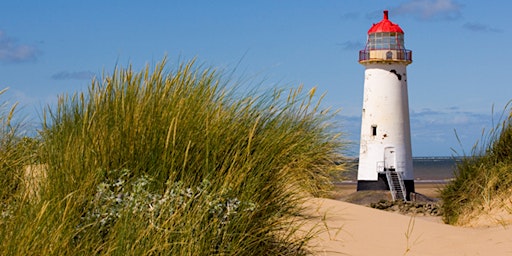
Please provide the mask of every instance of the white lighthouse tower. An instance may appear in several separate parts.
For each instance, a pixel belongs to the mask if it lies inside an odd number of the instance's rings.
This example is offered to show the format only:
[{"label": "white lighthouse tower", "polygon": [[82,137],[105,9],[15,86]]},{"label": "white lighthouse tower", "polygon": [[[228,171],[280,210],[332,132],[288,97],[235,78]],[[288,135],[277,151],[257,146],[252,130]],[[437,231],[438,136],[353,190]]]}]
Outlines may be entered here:
[{"label": "white lighthouse tower", "polygon": [[386,10],[382,21],[372,26],[369,30],[365,49],[359,52],[359,63],[365,67],[364,96],[362,118],[357,190],[391,190],[394,199],[409,200],[409,194],[414,191],[414,182],[410,130],[406,66],[412,63],[412,52],[404,47],[404,31],[397,25],[388,20],[388,11]]}]

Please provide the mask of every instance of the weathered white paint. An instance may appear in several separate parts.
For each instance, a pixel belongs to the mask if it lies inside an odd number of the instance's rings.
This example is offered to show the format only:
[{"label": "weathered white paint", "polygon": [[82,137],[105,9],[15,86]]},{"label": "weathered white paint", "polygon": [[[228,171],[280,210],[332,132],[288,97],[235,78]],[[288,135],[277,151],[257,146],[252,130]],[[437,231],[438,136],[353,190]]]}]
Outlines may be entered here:
[{"label": "weathered white paint", "polygon": [[[371,181],[377,181],[378,177],[378,172],[383,170],[385,166],[389,168],[391,165],[395,165],[396,171],[402,172],[404,180],[413,180],[412,152],[411,143],[406,66],[410,63],[399,61],[385,61],[361,62],[365,67],[364,94],[362,117],[360,149],[358,173],[358,180]],[[395,161],[390,164],[389,161]]]}]

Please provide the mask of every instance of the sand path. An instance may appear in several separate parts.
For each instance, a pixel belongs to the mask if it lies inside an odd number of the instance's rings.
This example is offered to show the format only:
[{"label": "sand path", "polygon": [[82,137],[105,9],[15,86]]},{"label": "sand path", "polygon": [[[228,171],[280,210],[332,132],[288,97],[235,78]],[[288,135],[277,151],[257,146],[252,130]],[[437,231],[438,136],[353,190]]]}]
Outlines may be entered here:
[{"label": "sand path", "polygon": [[451,226],[437,222],[433,219],[406,216],[330,199],[315,198],[307,201],[308,212],[317,218],[310,222],[308,227],[314,225],[322,230],[313,240],[311,244],[318,255],[433,255],[437,256],[446,255],[512,255],[512,226],[499,226],[484,228],[467,228]]}]

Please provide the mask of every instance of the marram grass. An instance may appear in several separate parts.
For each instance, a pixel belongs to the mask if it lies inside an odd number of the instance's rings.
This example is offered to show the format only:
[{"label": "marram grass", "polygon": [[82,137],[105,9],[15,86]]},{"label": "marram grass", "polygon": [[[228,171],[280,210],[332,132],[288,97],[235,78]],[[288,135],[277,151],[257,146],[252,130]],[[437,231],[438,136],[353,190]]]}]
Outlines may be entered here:
[{"label": "marram grass", "polygon": [[441,191],[441,195],[443,202],[444,221],[450,224],[465,225],[471,222],[487,211],[498,210],[493,208],[498,207],[504,209],[510,206],[511,202],[510,192],[512,188],[512,112],[508,109],[509,103],[503,113],[503,121],[494,128],[488,132],[481,145],[475,144],[470,156],[464,156],[457,164],[455,175],[455,179],[451,182]]},{"label": "marram grass", "polygon": [[[242,95],[214,69],[202,68],[191,61],[169,71],[165,59],[153,68],[147,67],[139,72],[126,68],[117,68],[114,73],[93,81],[87,92],[60,97],[57,108],[46,110],[43,128],[40,132],[38,162],[45,172],[36,198],[24,196],[2,218],[0,234],[0,255],[301,255],[308,254],[306,244],[311,234],[299,233],[297,229],[301,211],[300,205],[305,196],[321,194],[329,189],[330,172],[339,168],[334,163],[343,144],[327,121],[331,114],[319,110],[319,102],[315,101],[314,90],[304,93],[300,87],[289,91],[275,90],[267,93]],[[5,192],[14,196],[17,192]]]}]

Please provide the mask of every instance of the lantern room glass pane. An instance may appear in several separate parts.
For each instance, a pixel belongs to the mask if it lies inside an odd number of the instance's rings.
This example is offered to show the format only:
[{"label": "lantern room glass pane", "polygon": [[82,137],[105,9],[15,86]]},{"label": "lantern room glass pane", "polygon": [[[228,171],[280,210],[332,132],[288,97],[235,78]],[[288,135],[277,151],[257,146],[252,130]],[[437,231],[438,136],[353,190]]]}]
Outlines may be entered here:
[{"label": "lantern room glass pane", "polygon": [[382,50],[380,49],[400,50],[405,49],[404,44],[404,38],[403,34],[392,32],[376,32],[378,33],[373,33],[368,36],[367,46],[366,49],[371,50]]}]

